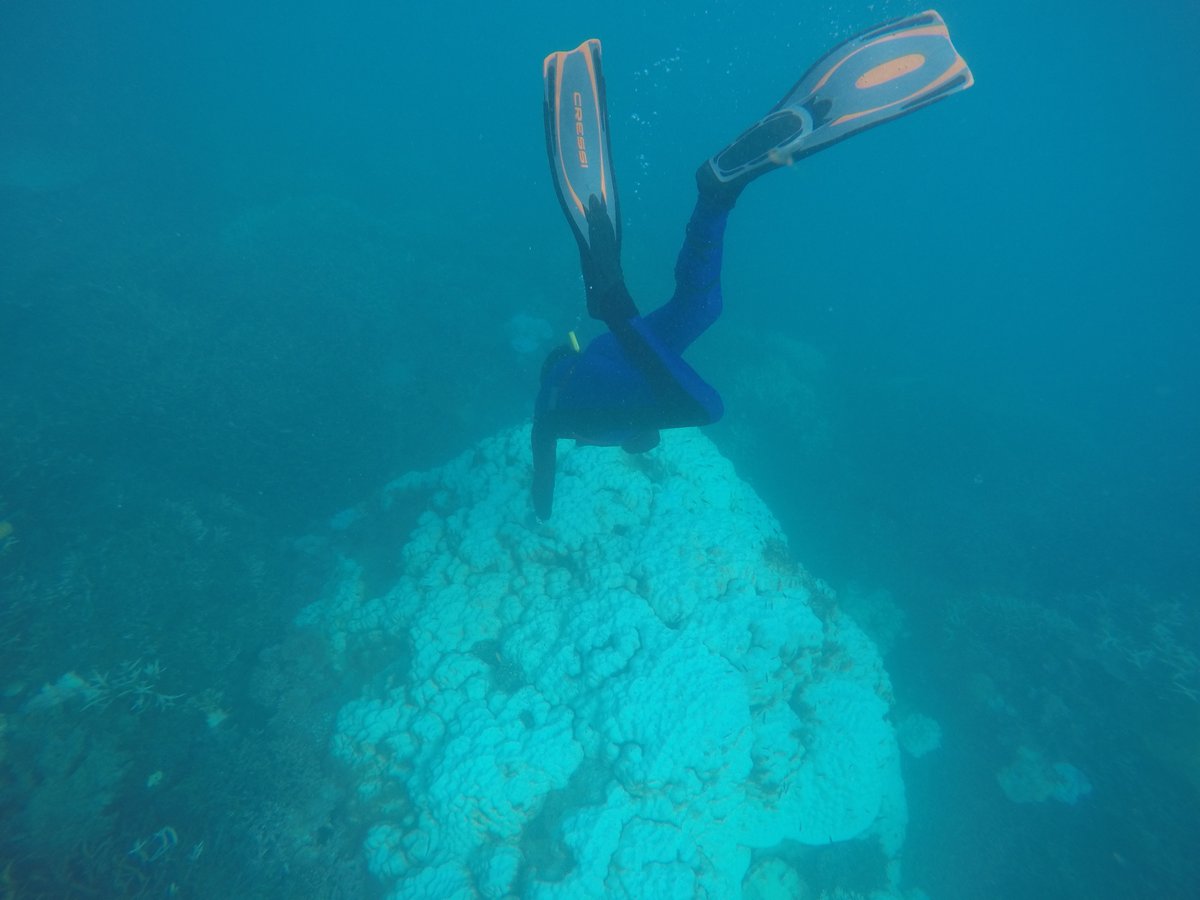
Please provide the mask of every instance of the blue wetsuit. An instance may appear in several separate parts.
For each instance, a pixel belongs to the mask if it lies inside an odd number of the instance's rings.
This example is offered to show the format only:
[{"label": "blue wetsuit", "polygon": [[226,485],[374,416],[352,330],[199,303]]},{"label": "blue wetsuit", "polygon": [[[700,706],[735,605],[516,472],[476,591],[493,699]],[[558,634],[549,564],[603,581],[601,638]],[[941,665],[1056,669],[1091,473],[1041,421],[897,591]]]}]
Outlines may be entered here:
[{"label": "blue wetsuit", "polygon": [[535,509],[540,517],[547,518],[552,507],[555,441],[559,438],[575,439],[579,443],[612,446],[619,445],[632,452],[646,451],[657,444],[659,429],[710,424],[720,418],[724,409],[719,395],[682,358],[683,351],[719,317],[723,305],[720,283],[723,237],[730,206],[701,193],[691,217],[675,268],[676,288],[671,300],[648,315],[607,322],[611,331],[594,339],[580,354],[562,348],[547,358],[535,407],[533,436]]}]

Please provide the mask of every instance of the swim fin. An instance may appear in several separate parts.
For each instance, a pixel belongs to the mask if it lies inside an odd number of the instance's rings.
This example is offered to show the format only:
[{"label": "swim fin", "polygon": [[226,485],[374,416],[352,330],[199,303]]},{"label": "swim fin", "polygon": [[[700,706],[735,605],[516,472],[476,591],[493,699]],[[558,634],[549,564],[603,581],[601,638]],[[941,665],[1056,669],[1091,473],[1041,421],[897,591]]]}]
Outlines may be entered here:
[{"label": "swim fin", "polygon": [[936,11],[930,11],[882,24],[844,42],[822,57],[761,120],[704,164],[697,174],[701,187],[731,200],[753,178],[824,148],[864,130],[910,112],[971,86],[974,79],[965,61],[954,49],[945,23]]},{"label": "swim fin", "polygon": [[591,256],[588,216],[593,196],[611,221],[616,251],[619,256],[621,232],[618,200],[611,161],[605,87],[601,65],[601,43],[591,38],[572,50],[552,53],[545,58],[543,66],[545,98],[545,130],[548,155],[557,195],[585,259]]}]

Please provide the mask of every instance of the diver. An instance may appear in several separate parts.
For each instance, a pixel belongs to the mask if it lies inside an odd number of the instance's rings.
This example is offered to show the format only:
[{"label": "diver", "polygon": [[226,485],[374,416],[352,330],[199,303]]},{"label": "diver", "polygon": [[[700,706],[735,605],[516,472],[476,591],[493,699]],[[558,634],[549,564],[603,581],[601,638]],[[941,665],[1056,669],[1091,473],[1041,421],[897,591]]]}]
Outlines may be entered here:
[{"label": "diver", "polygon": [[724,410],[719,395],[681,356],[719,316],[723,305],[720,276],[725,223],[741,192],[752,180],[848,137],[971,86],[972,73],[954,48],[943,20],[935,11],[882,24],[839,45],[820,59],[764,117],[700,166],[696,174],[698,196],[675,267],[675,294],[663,305],[643,317],[626,287],[620,263],[621,225],[611,157],[600,42],[590,39],[573,50],[553,53],[544,62],[546,141],[557,195],[578,243],[588,314],[608,328],[581,351],[572,332],[569,345],[554,350],[543,364],[532,429],[534,511],[541,521],[550,518],[553,504],[557,439],[568,438],[583,444],[618,446],[634,454],[656,447],[661,429],[707,425],[718,420]]}]

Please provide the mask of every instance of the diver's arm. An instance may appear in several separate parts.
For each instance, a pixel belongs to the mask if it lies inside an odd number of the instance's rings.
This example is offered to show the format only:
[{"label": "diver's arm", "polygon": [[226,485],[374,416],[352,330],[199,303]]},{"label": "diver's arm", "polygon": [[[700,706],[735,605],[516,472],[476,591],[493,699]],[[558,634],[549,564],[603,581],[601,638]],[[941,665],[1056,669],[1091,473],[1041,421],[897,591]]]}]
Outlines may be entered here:
[{"label": "diver's arm", "polygon": [[549,519],[552,512],[555,482],[557,439],[563,435],[564,426],[562,413],[556,407],[559,382],[565,378],[569,378],[574,368],[573,363],[563,371],[560,367],[560,363],[575,356],[577,352],[566,346],[559,346],[552,350],[543,362],[540,377],[540,389],[535,405],[531,435],[533,471],[532,496],[536,516],[543,521]]},{"label": "diver's arm", "polygon": [[533,466],[532,497],[535,513],[538,519],[544,521],[549,519],[552,513],[555,483],[557,434],[545,415],[535,416],[531,434]]}]

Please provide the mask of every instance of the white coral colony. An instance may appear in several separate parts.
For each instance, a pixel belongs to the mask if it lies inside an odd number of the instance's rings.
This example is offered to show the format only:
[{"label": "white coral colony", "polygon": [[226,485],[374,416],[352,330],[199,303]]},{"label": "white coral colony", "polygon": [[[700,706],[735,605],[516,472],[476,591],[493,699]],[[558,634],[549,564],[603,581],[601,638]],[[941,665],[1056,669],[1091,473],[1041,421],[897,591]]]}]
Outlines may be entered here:
[{"label": "white coral colony", "polygon": [[787,562],[783,534],[767,508],[706,439],[694,430],[665,433],[661,447],[642,458],[590,447],[562,452],[554,520],[539,526],[529,514],[528,430],[515,430],[491,439],[442,469],[401,479],[388,487],[388,498],[426,491],[431,501],[403,551],[403,575],[389,592],[364,598],[356,562],[347,559],[340,581],[300,621],[328,633],[338,662],[348,673],[374,659],[361,695],[341,708],[332,751],[353,769],[360,797],[375,822],[365,842],[370,867],[397,898],[741,897],[770,895],[775,884],[800,883],[780,847],[857,840],[879,847],[876,897],[900,896],[898,856],[907,822],[888,680],[875,647],[801,568]]}]

